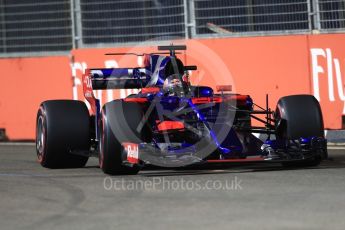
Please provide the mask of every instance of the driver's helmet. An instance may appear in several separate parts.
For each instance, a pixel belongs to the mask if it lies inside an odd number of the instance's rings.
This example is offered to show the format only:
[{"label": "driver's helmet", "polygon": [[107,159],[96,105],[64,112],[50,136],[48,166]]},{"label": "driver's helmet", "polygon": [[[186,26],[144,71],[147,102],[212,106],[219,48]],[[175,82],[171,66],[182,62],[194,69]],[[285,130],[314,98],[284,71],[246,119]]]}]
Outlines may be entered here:
[{"label": "driver's helmet", "polygon": [[183,84],[181,80],[182,79],[180,75],[176,74],[175,74],[168,76],[165,80],[163,86],[163,92],[170,96],[182,96],[183,94]]}]

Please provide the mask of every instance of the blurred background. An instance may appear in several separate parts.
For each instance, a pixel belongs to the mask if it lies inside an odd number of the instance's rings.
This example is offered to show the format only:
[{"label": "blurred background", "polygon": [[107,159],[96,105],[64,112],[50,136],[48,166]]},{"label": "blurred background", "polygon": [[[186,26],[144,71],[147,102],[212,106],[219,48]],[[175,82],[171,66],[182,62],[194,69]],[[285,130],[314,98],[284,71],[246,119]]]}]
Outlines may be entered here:
[{"label": "blurred background", "polygon": [[[125,52],[138,45],[153,50],[155,46],[176,39],[191,47],[200,44],[209,48],[224,61],[232,75],[237,92],[251,95],[258,104],[265,104],[265,94],[270,94],[270,105],[273,109],[279,97],[290,94],[312,94],[321,102],[326,129],[344,129],[345,75],[345,1],[341,0],[108,0],[15,0],[0,0],[0,140],[9,139],[13,140],[34,139],[36,114],[39,104],[44,100],[65,98],[83,100],[81,89],[81,76],[86,68],[103,67],[122,67],[120,57],[105,57],[104,52]],[[193,48],[190,54],[187,50],[184,60],[188,65],[199,61],[187,57],[193,55]],[[113,99],[104,95],[104,102]],[[204,67],[200,64],[199,71]]]}]

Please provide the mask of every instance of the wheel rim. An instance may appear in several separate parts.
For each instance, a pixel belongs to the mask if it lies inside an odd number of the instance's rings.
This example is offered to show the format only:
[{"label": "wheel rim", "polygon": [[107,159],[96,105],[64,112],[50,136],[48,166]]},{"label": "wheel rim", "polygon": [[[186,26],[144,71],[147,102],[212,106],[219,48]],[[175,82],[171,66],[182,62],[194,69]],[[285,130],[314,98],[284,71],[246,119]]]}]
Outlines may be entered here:
[{"label": "wheel rim", "polygon": [[41,162],[43,161],[44,157],[44,152],[45,142],[46,140],[45,135],[44,120],[42,116],[41,115],[38,119],[37,124],[36,144],[37,153],[38,161]]}]

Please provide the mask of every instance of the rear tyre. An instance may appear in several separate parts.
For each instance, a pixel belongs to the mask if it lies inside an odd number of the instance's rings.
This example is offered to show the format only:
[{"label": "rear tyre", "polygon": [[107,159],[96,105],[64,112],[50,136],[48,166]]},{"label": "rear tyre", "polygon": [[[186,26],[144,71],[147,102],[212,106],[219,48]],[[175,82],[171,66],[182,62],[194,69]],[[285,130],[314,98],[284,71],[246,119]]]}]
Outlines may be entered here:
[{"label": "rear tyre", "polygon": [[90,148],[89,113],[84,103],[80,101],[66,100],[52,100],[43,102],[40,106],[37,114],[36,125],[36,149],[38,161],[43,167],[50,168],[75,168],[84,167],[88,160],[88,157],[79,155],[71,154],[71,152],[88,152]]},{"label": "rear tyre", "polygon": [[[306,138],[309,137],[324,137],[324,128],[322,114],[321,109],[319,103],[314,96],[308,95],[292,95],[281,98],[278,102],[275,115],[276,123],[276,135],[278,139],[296,140],[302,137]],[[302,161],[290,162],[284,162],[282,166],[291,167],[306,167],[315,166],[319,165],[322,160],[320,154],[316,153],[314,158]]]},{"label": "rear tyre", "polygon": [[122,156],[123,149],[122,142],[141,143],[149,138],[149,133],[146,124],[139,132],[137,129],[143,117],[143,111],[140,105],[130,102],[124,102],[121,100],[115,100],[104,105],[100,123],[100,153],[99,157],[100,167],[104,173],[113,175],[126,174],[137,174],[140,168],[136,165],[132,166],[127,166],[122,164],[124,155]]}]

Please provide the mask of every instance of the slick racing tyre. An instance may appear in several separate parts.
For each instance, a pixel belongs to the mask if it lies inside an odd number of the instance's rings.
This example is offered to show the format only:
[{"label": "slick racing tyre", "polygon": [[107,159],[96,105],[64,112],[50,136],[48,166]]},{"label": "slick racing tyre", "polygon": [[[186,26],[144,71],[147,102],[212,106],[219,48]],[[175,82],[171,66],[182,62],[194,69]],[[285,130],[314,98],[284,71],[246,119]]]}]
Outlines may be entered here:
[{"label": "slick racing tyre", "polygon": [[[282,97],[278,102],[275,114],[276,126],[276,134],[277,138],[281,139],[290,140],[296,140],[302,137],[304,138],[311,137],[324,137],[324,130],[323,119],[321,109],[319,103],[314,96],[310,95],[292,95],[290,96]],[[302,167],[315,166],[319,165],[322,159],[318,153],[315,157],[307,160],[293,162],[287,162],[283,163],[284,166],[291,167]]]},{"label": "slick racing tyre", "polygon": [[145,124],[139,132],[138,127],[142,120],[143,116],[143,110],[139,104],[132,102],[125,102],[121,100],[114,100],[104,105],[99,126],[100,134],[100,152],[99,157],[100,167],[104,173],[113,175],[122,174],[136,174],[140,171],[138,165],[131,166],[123,165],[123,155],[122,157],[123,148],[122,143],[126,142],[135,143],[140,143],[147,139],[150,135]]},{"label": "slick racing tyre", "polygon": [[276,125],[276,134],[278,138],[283,139],[298,139],[302,137],[324,137],[324,128],[322,115],[321,110],[319,103],[314,96],[308,95],[292,95],[290,96],[286,96],[281,98],[278,102],[275,115]]},{"label": "slick racing tyre", "polygon": [[90,146],[89,113],[85,104],[81,101],[67,100],[50,100],[42,103],[39,108],[36,121],[36,150],[39,163],[44,167],[49,168],[77,168],[85,166],[88,160],[87,154],[81,155],[73,154],[79,152],[88,153]]}]

